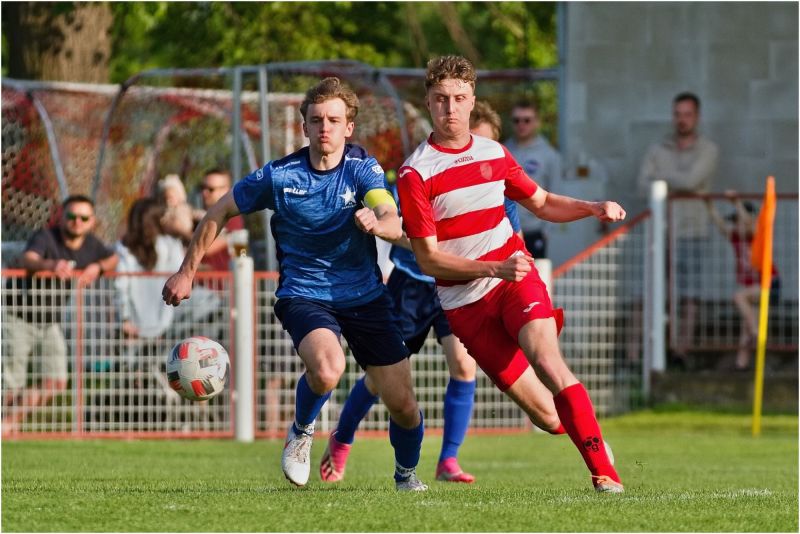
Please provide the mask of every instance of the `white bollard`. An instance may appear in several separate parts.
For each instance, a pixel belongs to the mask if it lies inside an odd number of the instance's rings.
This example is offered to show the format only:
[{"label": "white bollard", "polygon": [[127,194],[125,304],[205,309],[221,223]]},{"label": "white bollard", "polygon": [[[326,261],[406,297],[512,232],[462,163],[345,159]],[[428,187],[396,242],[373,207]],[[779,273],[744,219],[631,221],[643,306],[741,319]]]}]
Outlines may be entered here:
[{"label": "white bollard", "polygon": [[645,354],[645,363],[649,360],[651,371],[664,372],[666,368],[666,345],[665,341],[666,309],[666,240],[667,200],[668,190],[666,181],[656,181],[651,184],[650,195],[650,205],[652,221],[648,244],[650,276],[646,276],[644,291],[647,307],[646,314],[650,320],[645,322],[649,342],[645,343],[645,347],[649,349],[650,354]]},{"label": "white bollard", "polygon": [[255,418],[254,403],[254,318],[253,299],[254,263],[252,258],[245,256],[232,258],[231,265],[233,273],[234,295],[234,301],[232,311],[234,326],[234,389],[233,398],[235,414],[234,423],[235,439],[241,442],[252,442],[254,438],[254,422]]}]

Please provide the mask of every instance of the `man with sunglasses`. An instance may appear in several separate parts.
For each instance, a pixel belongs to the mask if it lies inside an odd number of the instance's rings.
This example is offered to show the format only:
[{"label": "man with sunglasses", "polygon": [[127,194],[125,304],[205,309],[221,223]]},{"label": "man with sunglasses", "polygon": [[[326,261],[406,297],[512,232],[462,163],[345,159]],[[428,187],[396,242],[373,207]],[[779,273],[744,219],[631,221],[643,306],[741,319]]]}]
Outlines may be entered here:
[{"label": "man with sunglasses", "polygon": [[[228,237],[231,232],[246,229],[242,216],[238,215],[229,220],[216,240],[212,243],[202,261],[202,268],[213,271],[229,271],[230,256],[228,246]],[[207,210],[226,194],[232,187],[231,175],[228,171],[215,168],[206,172],[201,183],[201,195],[204,209]]]},{"label": "man with sunglasses", "polygon": [[[539,134],[540,122],[537,106],[531,101],[523,100],[513,106],[511,116],[514,134],[504,144],[526,173],[545,189],[550,191],[562,174],[560,154],[553,148],[545,137]],[[547,248],[546,223],[532,215],[529,211],[522,209],[518,213],[526,247],[535,259],[547,257]]]},{"label": "man with sunglasses", "polygon": [[[114,251],[99,240],[92,232],[95,226],[94,202],[84,195],[75,195],[67,198],[62,205],[62,212],[58,226],[39,230],[29,239],[21,259],[21,265],[28,273],[28,277],[20,280],[9,279],[6,285],[6,308],[3,325],[3,388],[6,392],[4,403],[3,432],[14,432],[30,412],[43,405],[66,388],[68,375],[66,339],[61,328],[63,295],[68,294],[74,276],[82,286],[91,284],[105,272],[116,269],[118,258]],[[42,382],[26,388],[28,362],[32,358],[41,375]],[[49,271],[54,276],[42,277],[36,275]]]}]

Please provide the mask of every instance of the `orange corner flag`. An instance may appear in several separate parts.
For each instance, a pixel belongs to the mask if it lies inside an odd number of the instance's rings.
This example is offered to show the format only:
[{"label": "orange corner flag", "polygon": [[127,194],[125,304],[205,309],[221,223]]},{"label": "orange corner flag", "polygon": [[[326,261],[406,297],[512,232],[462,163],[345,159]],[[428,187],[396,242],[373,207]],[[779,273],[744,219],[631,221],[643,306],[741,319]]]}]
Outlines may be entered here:
[{"label": "orange corner flag", "polygon": [[[752,242],[751,255],[751,264],[756,271],[763,273],[763,267],[765,263],[766,256],[772,257],[772,242],[773,226],[776,208],[776,198],[774,178],[770,176],[767,180],[763,204],[758,217],[756,231]],[[769,287],[770,283],[769,269],[766,276],[762,276],[762,287]]]},{"label": "orange corner flag", "polygon": [[776,208],[776,199],[774,178],[770,176],[767,180],[763,204],[758,218],[756,233],[752,242],[751,261],[753,267],[761,273],[761,282],[758,333],[757,340],[754,385],[752,431],[753,436],[760,436],[764,374],[767,334],[770,287],[771,283],[773,240],[773,226]]}]

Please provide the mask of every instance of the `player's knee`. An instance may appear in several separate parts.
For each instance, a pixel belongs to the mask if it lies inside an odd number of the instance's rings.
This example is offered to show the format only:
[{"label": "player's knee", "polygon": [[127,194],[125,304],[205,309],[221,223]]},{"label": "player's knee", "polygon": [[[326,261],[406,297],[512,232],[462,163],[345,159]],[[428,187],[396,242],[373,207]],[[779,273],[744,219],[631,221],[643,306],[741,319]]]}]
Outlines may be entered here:
[{"label": "player's knee", "polygon": [[476,362],[470,357],[466,358],[468,359],[451,361],[449,364],[449,373],[452,378],[461,381],[474,381],[476,374]]},{"label": "player's knee", "polygon": [[318,393],[322,391],[326,392],[335,388],[339,381],[344,371],[344,365],[339,365],[338,362],[327,362],[312,370],[308,368],[307,373],[311,389]]}]

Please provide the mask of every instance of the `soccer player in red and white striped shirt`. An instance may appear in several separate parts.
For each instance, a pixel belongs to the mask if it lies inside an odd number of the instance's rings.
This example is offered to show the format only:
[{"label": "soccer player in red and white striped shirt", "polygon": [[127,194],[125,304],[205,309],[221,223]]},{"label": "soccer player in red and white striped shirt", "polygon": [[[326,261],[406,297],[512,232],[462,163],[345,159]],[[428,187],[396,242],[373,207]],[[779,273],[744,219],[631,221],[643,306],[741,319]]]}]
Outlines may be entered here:
[{"label": "soccer player in red and white striped shirt", "polygon": [[[442,56],[429,61],[426,76],[426,103],[431,115],[434,129],[429,139],[421,144],[398,171],[398,187],[406,231],[422,272],[436,278],[438,295],[452,329],[489,377],[529,414],[531,406],[548,399],[524,377],[528,361],[553,398],[560,422],[582,455],[597,491],[620,493],[624,489],[607,453],[588,393],[567,366],[558,347],[556,318],[546,289],[522,240],[513,231],[503,211],[504,196],[516,201],[541,219],[554,222],[568,222],[592,216],[606,222],[623,220],[626,212],[615,202],[588,202],[547,192],[528,177],[506,149],[495,141],[469,134],[469,116],[475,102],[475,69],[467,59],[457,56]],[[526,359],[515,358],[521,351]]]}]

